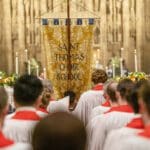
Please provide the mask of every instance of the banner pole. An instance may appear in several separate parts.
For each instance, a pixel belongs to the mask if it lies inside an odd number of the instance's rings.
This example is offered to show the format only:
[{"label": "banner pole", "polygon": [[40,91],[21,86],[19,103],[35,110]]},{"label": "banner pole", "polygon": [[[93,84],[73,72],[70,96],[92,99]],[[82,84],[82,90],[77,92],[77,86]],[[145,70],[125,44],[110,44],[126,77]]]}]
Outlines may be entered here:
[{"label": "banner pole", "polygon": [[68,43],[66,44],[68,44],[67,48],[68,46],[67,51],[67,56],[68,54],[67,61],[67,67],[68,76],[67,80],[68,78],[67,83],[67,89],[69,90],[71,87],[71,28],[70,13],[70,0],[67,0],[67,39]]}]

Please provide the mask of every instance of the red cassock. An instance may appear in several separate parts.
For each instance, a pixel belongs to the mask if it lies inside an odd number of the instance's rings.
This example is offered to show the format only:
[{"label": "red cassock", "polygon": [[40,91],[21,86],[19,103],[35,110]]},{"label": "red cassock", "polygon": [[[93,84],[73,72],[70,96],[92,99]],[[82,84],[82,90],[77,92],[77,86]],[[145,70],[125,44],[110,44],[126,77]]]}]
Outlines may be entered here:
[{"label": "red cassock", "polygon": [[106,100],[106,102],[102,104],[102,106],[107,107],[111,107],[110,101],[108,100]]},{"label": "red cassock", "polygon": [[21,143],[15,143],[11,140],[7,139],[1,131],[0,133],[0,150],[31,150],[31,146],[29,144]]},{"label": "red cassock", "polygon": [[4,124],[4,130],[3,128],[4,134],[5,134],[7,138],[11,139],[16,142],[30,143],[32,139],[32,136],[33,130],[35,126],[40,120],[41,118],[38,114],[35,108],[31,107],[20,107],[22,108],[18,108],[15,113],[10,115],[11,116],[6,117]]},{"label": "red cassock", "polygon": [[37,109],[37,114],[42,118],[46,117],[49,113],[48,112],[45,108],[41,108]]}]

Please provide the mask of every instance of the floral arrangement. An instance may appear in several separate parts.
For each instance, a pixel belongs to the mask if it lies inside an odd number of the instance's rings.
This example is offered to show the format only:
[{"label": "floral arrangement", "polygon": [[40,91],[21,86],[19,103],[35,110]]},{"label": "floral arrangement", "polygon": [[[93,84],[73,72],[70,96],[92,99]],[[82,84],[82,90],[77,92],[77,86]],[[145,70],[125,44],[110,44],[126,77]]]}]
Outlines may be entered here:
[{"label": "floral arrangement", "polygon": [[130,79],[135,82],[135,81],[139,81],[139,80],[143,79],[147,80],[148,79],[148,75],[143,72],[133,72],[129,73],[129,74],[130,75],[122,77],[118,76],[113,79],[116,80],[118,82],[123,79],[127,79],[125,78]]},{"label": "floral arrangement", "polygon": [[16,74],[11,74],[13,75],[9,76],[5,73],[6,72],[0,71],[0,86],[5,86],[5,85],[9,86],[13,86],[15,82],[18,77]]},{"label": "floral arrangement", "polygon": [[147,75],[143,72],[131,72],[130,74],[129,72],[128,78],[132,80],[133,81],[138,81],[142,79],[148,79]]}]

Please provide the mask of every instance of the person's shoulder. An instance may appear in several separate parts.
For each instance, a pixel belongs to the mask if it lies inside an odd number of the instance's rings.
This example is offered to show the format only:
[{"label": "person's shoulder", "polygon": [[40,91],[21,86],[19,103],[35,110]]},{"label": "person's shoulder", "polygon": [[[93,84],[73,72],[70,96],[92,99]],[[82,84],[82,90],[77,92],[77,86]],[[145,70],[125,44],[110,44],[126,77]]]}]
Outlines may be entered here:
[{"label": "person's shoulder", "polygon": [[95,112],[104,112],[109,110],[110,108],[111,107],[107,107],[99,105],[100,106],[96,106],[95,109],[94,107],[92,111]]},{"label": "person's shoulder", "polygon": [[16,143],[6,148],[2,149],[0,149],[1,150],[32,150],[32,146],[30,144],[22,143]]},{"label": "person's shoulder", "polygon": [[141,137],[136,135],[132,135],[134,136],[131,136],[125,139],[123,139],[120,141],[122,146],[123,147],[119,150],[128,150],[126,149],[135,150],[148,150],[150,147],[150,140],[146,138]]},{"label": "person's shoulder", "polygon": [[103,92],[100,91],[88,90],[89,91],[85,91],[85,92],[81,94],[80,99],[84,99],[85,98],[90,99],[92,97],[103,97]]}]

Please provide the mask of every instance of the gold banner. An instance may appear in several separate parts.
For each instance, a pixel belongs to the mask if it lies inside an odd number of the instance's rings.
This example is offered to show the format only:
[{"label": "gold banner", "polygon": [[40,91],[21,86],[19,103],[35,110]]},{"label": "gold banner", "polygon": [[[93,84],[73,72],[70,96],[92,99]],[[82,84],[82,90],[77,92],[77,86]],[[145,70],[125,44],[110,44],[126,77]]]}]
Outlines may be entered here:
[{"label": "gold banner", "polygon": [[[54,89],[57,93],[56,94],[59,98],[63,96],[63,94],[67,89],[68,76],[67,65],[68,56],[67,51],[68,46],[67,45],[67,27],[65,26],[45,26],[43,27],[44,39],[44,43],[46,58],[46,62],[48,70],[48,78],[52,81],[54,88]],[[86,90],[90,87],[92,63],[92,44],[93,26],[89,25],[87,26],[72,26],[71,29],[71,84],[71,88],[70,89],[74,91],[79,96],[82,92]]]}]

